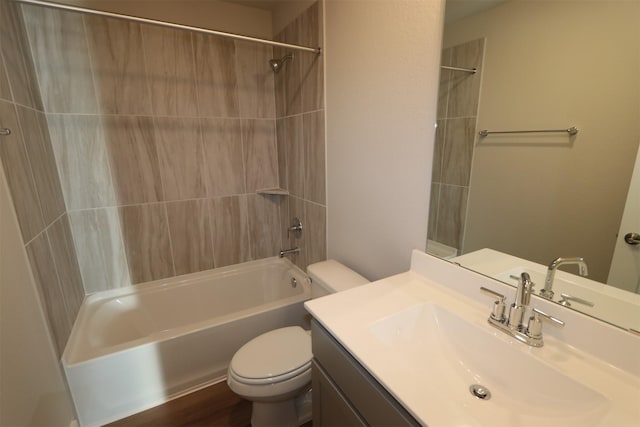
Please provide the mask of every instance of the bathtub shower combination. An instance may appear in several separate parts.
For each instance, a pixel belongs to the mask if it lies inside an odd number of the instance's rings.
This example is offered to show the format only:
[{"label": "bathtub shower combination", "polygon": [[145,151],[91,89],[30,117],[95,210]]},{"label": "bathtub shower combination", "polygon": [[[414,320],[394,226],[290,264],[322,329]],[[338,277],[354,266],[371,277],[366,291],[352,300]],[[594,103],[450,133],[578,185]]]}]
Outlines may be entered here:
[{"label": "bathtub shower combination", "polygon": [[302,303],[310,298],[310,283],[306,275],[286,259],[270,258],[156,281],[132,287],[101,292],[87,297],[80,310],[62,359],[63,365],[81,426],[102,425],[144,410],[186,393],[223,380],[232,356],[243,344],[266,331],[287,326],[299,325],[308,329],[308,319]]}]

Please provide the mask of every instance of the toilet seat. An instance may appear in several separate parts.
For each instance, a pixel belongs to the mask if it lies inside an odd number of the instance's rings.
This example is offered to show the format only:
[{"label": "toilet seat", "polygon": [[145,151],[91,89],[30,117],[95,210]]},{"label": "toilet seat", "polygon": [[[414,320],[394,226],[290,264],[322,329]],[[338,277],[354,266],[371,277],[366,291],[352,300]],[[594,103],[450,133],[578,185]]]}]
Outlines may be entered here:
[{"label": "toilet seat", "polygon": [[229,373],[237,381],[249,385],[261,385],[272,384],[285,381],[310,371],[312,355],[311,350],[311,340],[309,334],[299,326],[294,326],[273,330],[254,338],[239,349],[234,356],[230,364]]}]

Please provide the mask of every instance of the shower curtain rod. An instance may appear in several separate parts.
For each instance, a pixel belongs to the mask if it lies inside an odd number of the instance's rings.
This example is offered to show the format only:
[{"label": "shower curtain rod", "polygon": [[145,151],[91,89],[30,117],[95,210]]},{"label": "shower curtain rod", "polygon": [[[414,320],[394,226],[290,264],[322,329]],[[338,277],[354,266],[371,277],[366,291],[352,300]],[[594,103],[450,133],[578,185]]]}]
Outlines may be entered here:
[{"label": "shower curtain rod", "polygon": [[19,3],[39,6],[106,17],[171,28],[205,34],[258,43],[285,48],[315,53],[321,55],[321,47],[316,48],[279,42],[247,36],[226,32],[207,29],[203,28],[162,21],[123,14],[97,10],[46,1],[36,0],[13,0]]}]

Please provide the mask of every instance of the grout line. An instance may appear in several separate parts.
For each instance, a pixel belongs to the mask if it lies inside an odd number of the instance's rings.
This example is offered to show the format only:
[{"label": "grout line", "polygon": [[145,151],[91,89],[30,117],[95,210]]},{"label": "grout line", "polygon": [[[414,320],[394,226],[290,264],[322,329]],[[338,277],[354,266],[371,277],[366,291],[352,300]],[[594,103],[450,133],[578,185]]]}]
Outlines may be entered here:
[{"label": "grout line", "polygon": [[193,75],[192,76],[194,85],[195,93],[195,109],[198,114],[201,109],[200,103],[199,84],[197,65],[196,56],[196,42],[195,40],[196,34],[188,33],[191,52],[192,71]]},{"label": "grout line", "polygon": [[235,95],[235,99],[237,107],[237,112],[241,117],[244,108],[240,100],[241,96],[239,96],[238,89],[238,84],[246,82],[239,82],[239,68],[239,64],[238,45],[243,42],[239,40],[232,40],[233,48],[233,72],[235,79],[235,85],[233,85],[233,95]]},{"label": "grout line", "polygon": [[470,188],[470,186],[468,185],[466,185],[450,184],[438,181],[434,181],[433,184],[436,184],[449,187],[458,188]]},{"label": "grout line", "polygon": [[[90,42],[89,41],[89,33],[86,20],[86,18],[83,14],[81,17],[83,26],[84,40],[86,47],[93,88],[93,97],[95,101],[96,114],[86,113],[75,114],[77,115],[102,115],[102,105],[100,92],[98,89],[95,66],[96,66],[93,56]],[[54,113],[52,114],[58,114],[63,115],[63,113]],[[65,114],[74,114],[72,113],[64,113]]]},{"label": "grout line", "polygon": [[[108,113],[96,112],[98,113],[75,112],[60,112],[46,111],[47,114],[57,115],[66,116],[64,115],[77,116],[94,116],[117,117],[148,117],[173,119],[177,118],[190,119],[215,119],[238,120],[251,120],[272,121],[303,116],[325,111],[325,108],[313,110],[285,116],[277,117],[247,116],[226,116],[204,115],[177,115],[155,114],[128,114]],[[447,117],[439,118],[436,120],[467,118],[473,118],[477,116],[462,116],[460,117]],[[40,112],[45,112],[23,104],[15,103]]]},{"label": "grout line", "polygon": [[129,260],[128,253],[128,248],[125,244],[124,238],[124,234],[122,230],[122,221],[119,207],[111,207],[114,211],[117,217],[118,233],[119,241],[121,246],[120,247],[124,260],[124,264],[126,268],[127,277],[128,285],[130,286],[135,284],[132,281],[132,272]]},{"label": "grout line", "polygon": [[55,222],[59,221],[66,212],[64,212],[61,214],[49,224],[46,226],[32,238],[28,241],[24,243],[25,247],[32,243],[35,240],[42,234],[46,232]]},{"label": "grout line", "polygon": [[[14,111],[17,123],[20,130],[21,137],[18,137],[21,141],[29,169],[29,173],[35,194],[35,196],[43,225],[47,224],[46,223],[44,212],[43,205],[33,169],[32,161],[27,148],[26,135],[24,131],[25,127],[18,110],[18,103],[14,103]],[[22,25],[26,42],[26,46],[22,46],[29,52],[22,52],[21,58],[25,71],[28,70],[25,57],[30,55],[30,58],[34,58],[32,43],[24,16],[24,9],[20,9],[18,19],[22,20]],[[42,112],[35,108],[26,107],[35,112],[35,120],[39,121],[38,113],[44,113],[44,104],[40,90],[40,77],[34,62],[33,69],[36,82],[28,82],[28,87],[29,96],[32,97],[34,88],[32,86],[35,84],[42,103]],[[37,122],[37,130],[41,138],[43,138],[41,127]],[[22,43],[17,39],[17,50],[21,52],[20,46]],[[65,204],[63,214],[66,213],[66,206]],[[31,99],[34,104],[36,104],[35,99]],[[9,81],[10,90],[12,85]],[[19,34],[15,35],[19,38]],[[9,75],[7,73],[7,81]],[[63,197],[63,205],[64,203],[64,195]]]},{"label": "grout line", "polygon": [[[437,195],[435,195],[437,198],[437,202],[435,215],[434,228],[433,233],[434,231],[434,235],[432,239],[433,240],[435,241],[438,237],[438,225],[440,209],[441,205],[440,200],[442,184],[437,184]],[[428,217],[427,219],[427,228],[428,226]],[[429,236],[428,235],[427,240],[429,240]],[[428,242],[425,242],[425,246],[426,244]]]},{"label": "grout line", "polygon": [[[81,278],[81,282],[83,290],[85,296],[90,294],[84,284],[88,283],[88,278],[85,278],[86,271],[84,273],[79,259],[78,254],[79,253],[77,244],[76,239],[80,239],[77,237],[78,231],[74,232],[74,229],[71,217],[67,211],[67,213],[69,224],[69,229],[71,234],[71,238],[76,254],[76,259],[78,266],[79,274]],[[106,259],[102,245],[100,245],[100,261]]]},{"label": "grout line", "polygon": [[242,158],[243,170],[243,174],[244,194],[248,194],[247,177],[247,167],[245,155],[246,150],[245,148],[246,130],[245,123],[241,122],[240,124],[241,144]]},{"label": "grout line", "polygon": [[202,202],[205,203],[209,226],[209,239],[211,246],[211,255],[213,264],[213,268],[216,268],[217,263],[216,260],[216,255],[214,234],[213,203],[212,199],[206,199]]},{"label": "grout line", "polygon": [[148,70],[148,61],[143,32],[143,28],[146,24],[130,22],[126,23],[129,25],[137,26],[139,30],[140,36],[140,44],[142,51],[142,61],[144,73],[144,81],[143,85],[146,89],[148,97],[148,107],[154,116],[155,118],[155,106],[153,102],[153,98],[151,84],[151,76]]},{"label": "grout line", "polygon": [[[176,119],[209,119],[232,120],[239,120],[274,121],[281,119],[282,118],[268,117],[238,117],[222,116],[200,115],[167,115],[145,114],[133,114],[99,113],[67,112],[46,112],[49,114],[64,116],[93,116],[116,117],[132,117],[153,118]],[[25,107],[34,109],[31,107],[25,106]],[[317,110],[316,113],[323,110]],[[310,114],[311,112],[302,114]]]},{"label": "grout line", "polygon": [[[26,39],[27,49],[28,47],[29,52],[25,52],[25,55],[30,55],[33,62],[33,71],[35,75],[36,81],[41,101],[42,101],[42,111],[44,112],[46,109],[44,100],[42,94],[41,88],[42,84],[41,77],[36,64],[33,60],[39,56],[35,56],[33,45],[34,44],[25,18],[24,7],[21,11],[23,26]],[[25,65],[25,71],[27,68],[25,63]],[[42,13],[46,13],[46,11]],[[24,63],[24,57],[23,60]]]},{"label": "grout line", "polygon": [[168,212],[166,202],[163,206],[163,210],[165,218],[167,229],[169,242],[169,246],[171,258],[173,272],[172,277],[176,276],[176,266],[171,234],[171,229],[169,221]]},{"label": "grout line", "polygon": [[[46,225],[44,211],[42,207],[42,203],[35,178],[32,163],[27,148],[27,144],[25,138],[24,128],[17,106],[13,105],[14,112],[18,126],[20,134],[20,136],[16,136],[22,146],[26,160],[28,169],[28,174],[33,188],[36,201],[41,220],[43,225]],[[65,210],[66,212],[66,205]]]},{"label": "grout line", "polygon": [[[61,294],[62,303],[64,307],[65,320],[69,322],[69,335],[64,337],[65,343],[68,341],[74,322],[69,319],[69,316],[71,313],[67,300],[63,287],[62,282],[60,275],[58,263],[56,261],[56,257],[54,254],[53,247],[51,243],[51,239],[48,232],[45,235],[51,256],[51,260],[53,263],[54,269],[58,283],[58,287]],[[75,312],[74,318],[77,314]],[[84,292],[84,286],[83,289]]]},{"label": "grout line", "polygon": [[[180,199],[170,200],[164,200],[149,202],[133,203],[129,204],[92,207],[87,208],[73,209],[68,212],[79,212],[97,210],[113,208],[132,207],[139,206],[152,205],[164,203],[175,203],[199,200],[214,200],[227,198],[232,197],[236,197],[254,195],[259,193],[251,192],[241,193],[228,194],[210,197],[209,196]],[[295,197],[291,195],[286,196],[280,196],[283,197]],[[320,205],[322,204],[316,203]]]},{"label": "grout line", "polygon": [[[16,47],[19,53],[21,63],[26,74],[25,79],[29,101],[31,101],[34,106],[37,105],[37,101],[35,97],[33,83],[29,77],[29,69],[27,61],[27,56],[32,62],[34,57],[28,32],[26,23],[24,17],[24,7],[16,4],[16,9],[17,15],[14,17],[21,22],[16,22],[18,31],[23,30],[25,38],[21,40],[20,34],[16,34]],[[33,64],[33,73],[36,80],[35,84],[42,106],[42,111],[44,111],[44,103],[40,91],[40,84],[35,63]],[[28,52],[24,52],[22,48],[28,50]],[[26,46],[22,43],[26,40]]]},{"label": "grout line", "polygon": [[[242,177],[244,184],[244,191],[246,207],[247,207],[246,212],[247,240],[249,240],[249,258],[254,260],[256,251],[255,252],[253,234],[251,231],[252,223],[249,204],[250,203],[249,196],[250,193],[247,192],[247,163],[244,156],[245,150],[244,144],[245,140],[245,128],[244,123],[240,122],[240,146],[242,150]],[[255,199],[251,203],[255,204]]]},{"label": "grout line", "polygon": [[10,80],[5,58],[3,53],[0,49],[0,66],[2,66],[8,85],[9,91],[9,95],[10,99],[0,98],[0,100],[7,101],[10,103],[16,104],[15,99],[13,87]]},{"label": "grout line", "polygon": [[[167,197],[166,198],[165,179],[165,175],[163,172],[164,169],[162,164],[161,155],[158,142],[159,142],[158,133],[158,126],[156,122],[154,117],[151,117],[151,121],[152,127],[151,131],[152,135],[152,144],[155,151],[156,157],[156,165],[158,169],[158,178],[160,186],[161,194],[161,201],[166,201]],[[151,159],[152,164],[154,159]],[[153,165],[150,166],[153,168]],[[154,178],[154,182],[156,181]]]},{"label": "grout line", "polygon": [[197,121],[197,129],[198,133],[197,138],[199,138],[199,148],[201,156],[199,160],[200,160],[203,167],[202,170],[204,176],[202,178],[204,182],[204,190],[206,197],[204,198],[209,198],[209,196],[212,192],[211,183],[211,174],[209,162],[207,160],[207,154],[205,138],[205,132],[204,128],[203,119],[193,119]]}]

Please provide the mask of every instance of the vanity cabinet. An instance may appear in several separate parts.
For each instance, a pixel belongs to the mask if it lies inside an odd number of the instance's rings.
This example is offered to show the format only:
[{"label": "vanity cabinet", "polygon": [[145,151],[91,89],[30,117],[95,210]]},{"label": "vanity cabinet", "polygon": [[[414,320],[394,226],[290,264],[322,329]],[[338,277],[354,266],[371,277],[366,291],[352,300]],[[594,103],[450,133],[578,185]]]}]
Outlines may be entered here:
[{"label": "vanity cabinet", "polygon": [[312,369],[313,405],[313,427],[334,426],[416,426],[420,424],[354,359],[318,322],[312,320],[312,348],[314,357]]}]

